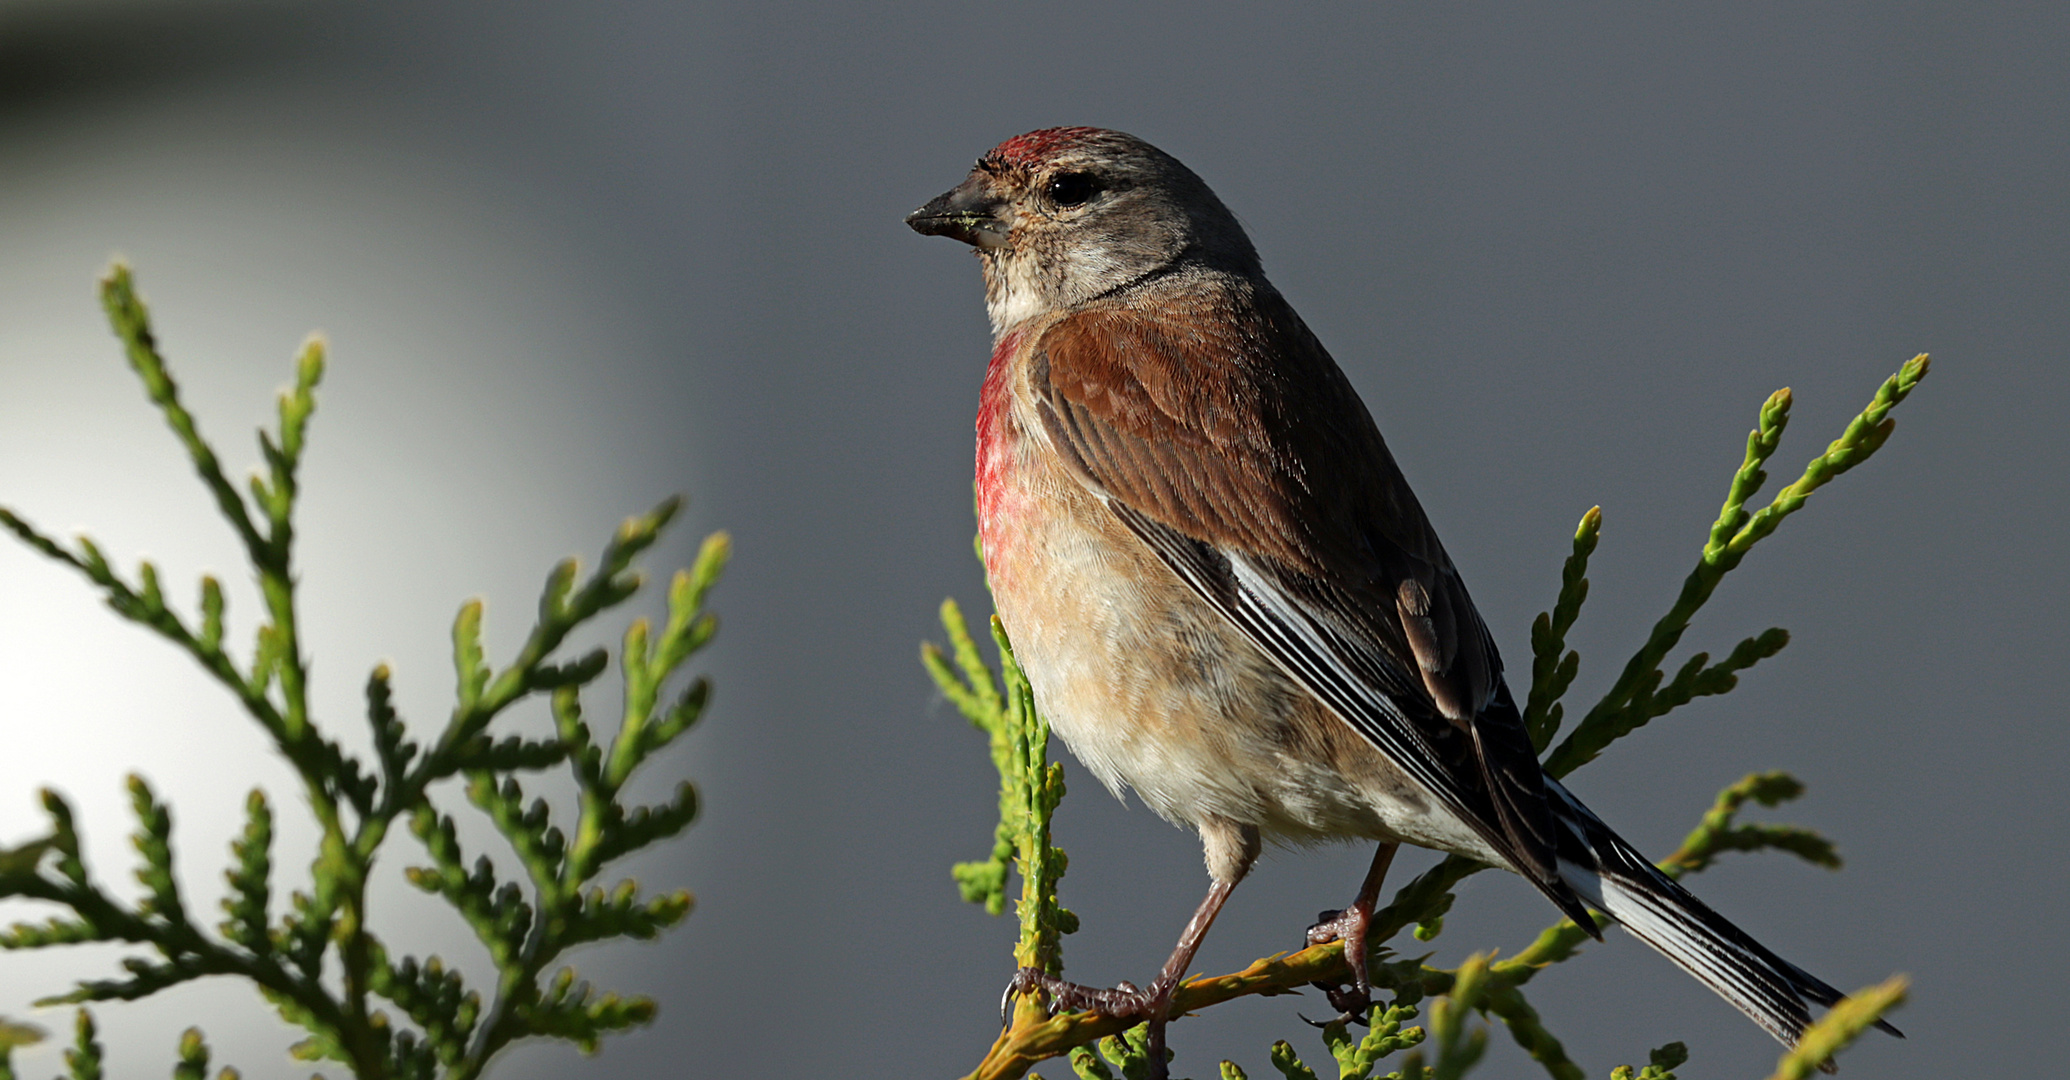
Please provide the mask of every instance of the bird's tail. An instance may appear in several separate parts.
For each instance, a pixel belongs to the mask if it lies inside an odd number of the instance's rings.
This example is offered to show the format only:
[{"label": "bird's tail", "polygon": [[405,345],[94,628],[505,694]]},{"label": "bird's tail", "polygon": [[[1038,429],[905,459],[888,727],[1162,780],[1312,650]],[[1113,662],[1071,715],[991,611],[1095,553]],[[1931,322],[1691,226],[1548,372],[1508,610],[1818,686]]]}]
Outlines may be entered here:
[{"label": "bird's tail", "polygon": [[[1786,1045],[1794,1047],[1811,1021],[1809,1004],[1831,1007],[1844,996],[1834,987],[1780,958],[1653,866],[1559,784],[1548,780],[1562,824],[1581,842],[1577,848],[1561,844],[1559,868],[1561,878],[1592,905],[1616,918],[1629,932],[1695,977]],[[1875,1026],[1891,1035],[1903,1037],[1895,1027],[1879,1019]]]}]

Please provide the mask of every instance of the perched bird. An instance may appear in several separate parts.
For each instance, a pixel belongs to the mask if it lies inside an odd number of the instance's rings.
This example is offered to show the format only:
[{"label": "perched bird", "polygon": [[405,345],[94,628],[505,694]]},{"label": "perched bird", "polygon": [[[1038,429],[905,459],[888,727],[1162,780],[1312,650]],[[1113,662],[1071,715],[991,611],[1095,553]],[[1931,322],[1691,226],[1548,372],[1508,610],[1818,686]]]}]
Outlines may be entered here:
[{"label": "perched bird", "polygon": [[1357,1012],[1367,1000],[1365,932],[1392,854],[1405,841],[1514,870],[1591,933],[1590,906],[1601,909],[1789,1045],[1809,1023],[1807,1004],[1832,1005],[1842,994],[1768,950],[1669,879],[1540,768],[1486,625],[1361,400],[1323,346],[1271,284],[1239,222],[1199,177],[1168,154],[1121,132],[1072,126],[1035,131],[1006,141],[980,158],[965,181],[905,218],[914,230],[971,244],[980,260],[995,343],[977,414],[977,487],[983,557],[997,607],[1042,712],[1083,764],[1116,793],[1132,788],[1160,816],[1198,830],[1212,886],[1156,980],[1096,991],[1024,969],[1014,985],[1048,991],[1054,1006],[1149,1020],[1158,1072],[1171,997],[1221,906],[1271,837],[1296,843],[1364,837],[1381,845],[1353,904],[1310,929],[1310,941],[1344,939],[1354,986],[1331,996],[1337,1008]]}]

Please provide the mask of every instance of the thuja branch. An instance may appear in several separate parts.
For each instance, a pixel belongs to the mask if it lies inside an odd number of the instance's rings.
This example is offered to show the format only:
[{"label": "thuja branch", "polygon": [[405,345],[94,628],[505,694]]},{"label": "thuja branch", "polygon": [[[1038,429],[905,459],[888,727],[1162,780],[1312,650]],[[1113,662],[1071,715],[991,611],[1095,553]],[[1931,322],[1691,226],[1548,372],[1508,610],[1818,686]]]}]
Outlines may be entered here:
[{"label": "thuja branch", "polygon": [[[1804,474],[1756,512],[1744,507],[1765,482],[1764,465],[1778,447],[1791,401],[1786,389],[1766,401],[1694,572],[1607,694],[1545,760],[1548,773],[1565,776],[1638,727],[1694,699],[1731,691],[1740,672],[1782,649],[1788,635],[1776,629],[1745,639],[1717,664],[1698,652],[1667,679],[1660,665],[1722,579],[1817,488],[1876,452],[1894,428],[1888,414],[1927,373],[1923,354],[1904,365]],[[1374,986],[1393,993],[1393,1001],[1375,1005],[1371,1020],[1387,1037],[1356,1042],[1337,1024],[1323,1035],[1345,1078],[1365,1078],[1385,1055],[1425,1042],[1424,1029],[1400,1027],[1431,996],[1431,1055],[1417,1049],[1394,1077],[1457,1077],[1469,1070],[1485,1048],[1484,1036],[1464,1026],[1470,1012],[1493,1016],[1555,1080],[1579,1080],[1583,1075],[1523,995],[1523,988],[1540,970],[1576,956],[1590,935],[1565,919],[1507,958],[1442,969],[1411,960],[1390,962],[1384,943],[1411,926],[1426,941],[1439,935],[1457,883],[1487,866],[1454,854],[1399,889],[1392,903],[1374,915],[1369,937]],[[964,898],[1001,913],[1010,869],[1023,878],[1016,962],[1061,972],[1061,937],[1077,922],[1055,899],[1065,860],[1048,841],[1049,821],[1062,790],[1061,766],[1044,763],[1047,734],[996,618],[992,625],[1001,665],[996,676],[981,656],[956,604],[941,610],[950,649],[925,645],[922,660],[944,693],[987,737],[1001,780],[1000,814],[990,858],[953,868]],[[1127,1022],[1083,1012],[1049,1016],[1036,994],[1015,1001],[1008,1023],[969,1078],[1016,1078],[1044,1059],[1069,1053],[1081,1078],[1111,1077],[1107,1062],[1129,1075],[1145,1066],[1143,1041]],[[1837,869],[1839,856],[1822,836],[1794,826],[1738,822],[1749,801],[1771,807],[1802,794],[1802,785],[1783,773],[1761,773],[1726,788],[1679,849],[1657,864],[1672,877],[1703,870],[1725,851],[1779,850]],[[1533,678],[1523,717],[1541,752],[1562,727],[1564,694],[1578,674],[1580,657],[1564,643],[1588,594],[1587,563],[1600,538],[1601,511],[1591,508],[1577,527],[1556,603],[1532,626]],[[1340,943],[1260,959],[1237,973],[1190,979],[1176,990],[1170,1014],[1176,1019],[1238,997],[1296,992],[1307,983],[1341,984],[1349,975]],[[1836,1034],[1803,1051],[1814,1066],[1900,999],[1886,987],[1843,1002],[1827,1018]],[[1688,1054],[1678,1043],[1654,1051],[1643,1071],[1621,1066],[1616,1075],[1631,1080],[1669,1080]],[[1273,1065],[1286,1077],[1314,1076],[1284,1041],[1272,1050]],[[1224,1079],[1244,1076],[1242,1068],[1223,1062]],[[1598,929],[1610,924],[1609,916],[1594,913]]]},{"label": "thuja branch", "polygon": [[1522,720],[1535,748],[1542,753],[1562,723],[1563,709],[1560,701],[1580,669],[1578,651],[1564,651],[1566,634],[1576,622],[1588,592],[1587,563],[1598,542],[1602,523],[1601,507],[1592,507],[1578,523],[1571,553],[1562,567],[1561,587],[1553,609],[1538,616],[1530,629],[1533,652],[1532,682]]},{"label": "thuja branch", "polygon": [[[1749,434],[1744,455],[1699,558],[1670,609],[1655,624],[1643,646],[1629,659],[1613,686],[1544,762],[1548,774],[1563,777],[1602,752],[1611,742],[1696,696],[1726,693],[1737,684],[1737,672],[1779,651],[1787,642],[1787,634],[1777,628],[1741,642],[1724,661],[1710,666],[1707,654],[1693,655],[1663,689],[1661,664],[1715,588],[1755,545],[1773,533],[1785,518],[1802,508],[1809,496],[1832,479],[1867,460],[1887,441],[1896,424],[1889,414],[1916,387],[1929,371],[1929,356],[1920,353],[1883,382],[1868,405],[1822,453],[1810,461],[1799,478],[1779,491],[1765,508],[1750,513],[1745,505],[1766,482],[1765,464],[1778,448],[1793,400],[1788,388],[1776,391],[1760,409],[1757,426]],[[1557,721],[1546,730],[1548,740]]]},{"label": "thuja branch", "polygon": [[946,600],[940,613],[954,653],[955,667],[936,645],[924,645],[921,659],[937,683],[972,724],[987,733],[1000,780],[1000,817],[989,861],[959,864],[952,871],[966,900],[982,903],[991,914],[1002,911],[1008,864],[1021,868],[1023,888],[1018,908],[1022,930],[1014,953],[1017,967],[1037,967],[1055,976],[1062,973],[1061,936],[1077,930],[1077,916],[1057,904],[1057,885],[1067,869],[1067,856],[1050,843],[1049,823],[1064,793],[1062,765],[1047,761],[1048,726],[1035,710],[1032,695],[996,615],[990,625],[1000,660],[999,683],[979,653],[957,604]]},{"label": "thuja branch", "polygon": [[[1660,665],[1726,575],[1817,488],[1865,460],[1885,443],[1896,424],[1889,414],[1928,373],[1930,357],[1920,353],[1882,383],[1869,404],[1801,475],[1756,513],[1744,507],[1766,482],[1765,464],[1778,448],[1793,398],[1788,388],[1776,391],[1764,403],[1697,564],[1671,606],[1621,672],[1619,678],[1568,737],[1544,759],[1547,773],[1561,778],[1590,761],[1616,740],[1697,697],[1724,694],[1736,687],[1739,673],[1787,645],[1788,633],[1776,627],[1739,642],[1723,660],[1713,665],[1707,652],[1691,655],[1668,681]],[[1532,626],[1533,679],[1524,714],[1527,731],[1541,752],[1560,730],[1564,711],[1560,700],[1579,672],[1579,653],[1566,649],[1565,640],[1588,593],[1587,564],[1600,539],[1602,516],[1599,506],[1582,515],[1553,609],[1539,615]],[[1403,893],[1413,899],[1407,922],[1421,925],[1444,914],[1452,886],[1486,866],[1450,855]]]},{"label": "thuja branch", "polygon": [[[1708,867],[1724,851],[1784,850],[1821,865],[1838,868],[1830,843],[1804,828],[1738,822],[1737,815],[1749,800],[1773,806],[1802,792],[1802,786],[1782,773],[1752,775],[1725,789],[1680,848],[1656,865],[1676,877]],[[1580,1076],[1524,1000],[1520,989],[1546,967],[1573,958],[1591,938],[1573,922],[1561,919],[1524,948],[1489,964],[1486,1010],[1497,1015],[1556,1078]],[[1238,972],[1191,978],[1175,992],[1174,1018],[1242,997],[1293,993],[1314,982],[1341,982],[1350,975],[1338,942],[1259,959]],[[971,1078],[1018,1077],[1039,1061],[1124,1031],[1131,1023],[1082,1012],[1043,1016],[1038,1007],[1026,1023],[1019,1009]],[[1450,899],[1449,888],[1479,864],[1452,856],[1398,891],[1394,902],[1374,915],[1370,940],[1381,943],[1420,921],[1433,920]],[[1371,969],[1374,986],[1398,991],[1394,1005],[1411,1006],[1422,996],[1449,994],[1458,972],[1413,961],[1390,961],[1386,950],[1375,946]],[[1599,926],[1609,926],[1608,916],[1598,915]]]},{"label": "thuja branch", "polygon": [[1782,1056],[1770,1080],[1807,1080],[1815,1071],[1831,1071],[1831,1058],[1874,1025],[1886,1013],[1904,1001],[1909,989],[1908,980],[1901,976],[1895,976],[1883,983],[1858,991],[1841,1002],[1807,1030],[1796,1048]]},{"label": "thuja branch", "polygon": [[[102,1066],[104,1053],[93,1018],[88,1010],[79,1009],[75,1018],[75,1042],[63,1052],[67,1070],[62,1080],[105,1080]],[[176,1050],[179,1060],[172,1072],[173,1080],[205,1080],[210,1057],[209,1050],[200,1029],[189,1028],[180,1035]],[[0,1080],[15,1080],[16,1075],[5,1051],[40,1041],[43,1033],[22,1025],[11,1025],[0,1021]],[[216,1075],[218,1080],[240,1080],[240,1072],[234,1068],[224,1065]]]},{"label": "thuja branch", "polygon": [[[563,662],[556,652],[571,633],[634,596],[643,584],[633,562],[655,542],[680,508],[673,499],[620,527],[587,578],[571,558],[549,574],[536,621],[511,663],[495,670],[481,648],[482,604],[464,604],[454,626],[457,702],[435,741],[421,748],[393,706],[390,669],[378,666],[365,685],[374,756],[366,763],[327,735],[308,705],[308,660],[301,650],[293,555],[298,476],[325,356],[319,340],[303,346],[293,387],[280,395],[277,427],[258,434],[262,465],[241,494],[180,397],[127,268],[117,265],[102,285],[103,302],[131,365],[242,547],[265,608],[249,657],[240,662],[224,647],[226,602],[215,578],[200,581],[197,621],[172,609],[150,562],[125,577],[87,537],[66,546],[4,508],[0,522],[32,548],[88,578],[117,613],[168,638],[228,690],[298,773],[320,830],[310,892],[290,895],[284,916],[272,915],[273,813],[263,792],[248,795],[246,828],[232,846],[224,920],[213,934],[197,924],[176,884],[170,813],[139,776],[130,780],[144,900],[128,906],[98,885],[84,863],[70,807],[53,792],[43,793],[50,834],[0,853],[0,894],[49,902],[64,914],[0,933],[0,949],[116,940],[150,947],[157,956],[125,959],[126,978],[87,981],[45,1003],[131,1000],[206,975],[249,979],[286,1019],[308,1031],[297,1056],[340,1061],[358,1077],[476,1077],[507,1044],[524,1037],[562,1038],[593,1051],[604,1035],[651,1020],[653,1002],[594,990],[567,968],[547,971],[567,949],[590,941],[654,938],[689,913],[688,892],[643,895],[634,881],[599,882],[610,863],[680,832],[697,816],[695,790],[685,782],[660,806],[627,806],[621,799],[632,774],[696,723],[710,692],[701,678],[666,691],[717,626],[702,607],[729,554],[723,535],[708,538],[691,569],[677,573],[658,635],[643,619],[631,623],[620,658],[623,710],[607,739],[583,716],[581,693],[610,666],[604,649]],[[369,927],[366,881],[394,822],[406,819],[434,864],[408,871],[413,883],[448,900],[487,950],[498,974],[487,1002],[440,958],[392,957]],[[433,783],[463,777],[470,802],[489,816],[521,865],[524,884],[501,882],[490,859],[463,860],[455,824],[429,796]],[[543,800],[526,801],[519,776],[564,765],[574,774],[579,804],[566,832]],[[511,706],[536,695],[550,696],[556,734],[552,739],[492,738],[487,729]],[[180,1075],[202,1075],[207,1055],[198,1032],[182,1043]]]}]

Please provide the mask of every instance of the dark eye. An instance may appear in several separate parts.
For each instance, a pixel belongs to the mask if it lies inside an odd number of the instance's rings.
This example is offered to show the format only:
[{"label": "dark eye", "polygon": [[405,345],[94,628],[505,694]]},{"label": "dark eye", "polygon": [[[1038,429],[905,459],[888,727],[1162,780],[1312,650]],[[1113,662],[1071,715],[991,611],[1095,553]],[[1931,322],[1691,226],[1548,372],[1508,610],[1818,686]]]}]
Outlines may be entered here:
[{"label": "dark eye", "polygon": [[1057,175],[1050,180],[1047,186],[1047,193],[1054,204],[1062,209],[1083,205],[1101,190],[1098,180],[1090,174],[1081,172],[1071,172]]}]

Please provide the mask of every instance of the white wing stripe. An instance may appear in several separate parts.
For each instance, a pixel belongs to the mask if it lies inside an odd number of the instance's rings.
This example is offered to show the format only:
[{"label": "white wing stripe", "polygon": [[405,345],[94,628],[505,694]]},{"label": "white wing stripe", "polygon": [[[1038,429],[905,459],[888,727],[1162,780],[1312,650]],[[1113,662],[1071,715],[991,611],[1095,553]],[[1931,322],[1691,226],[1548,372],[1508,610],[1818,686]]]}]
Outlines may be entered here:
[{"label": "white wing stripe", "polygon": [[1237,555],[1228,559],[1239,589],[1238,612],[1231,614],[1239,626],[1280,646],[1268,652],[1292,670],[1297,678],[1462,819],[1472,820],[1452,784],[1432,767],[1423,748],[1404,737],[1408,724],[1393,701],[1372,689],[1344,664],[1342,642],[1329,641],[1310,615],[1295,605],[1245,558]]},{"label": "white wing stripe", "polygon": [[[1501,847],[1494,824],[1470,810],[1466,795],[1439,766],[1431,749],[1385,691],[1390,679],[1363,648],[1287,593],[1249,558],[1187,539],[1110,502],[1123,519],[1192,590],[1228,618],[1265,653],[1423,787],[1449,812]],[[1839,992],[1777,957],[1671,881],[1555,781],[1547,778],[1556,818],[1577,842],[1571,849],[1595,865],[1559,857],[1558,874],[1567,886],[1626,926],[1629,932],[1702,982],[1786,1045],[1794,1045],[1810,1021],[1806,999],[1829,1005]]]}]

